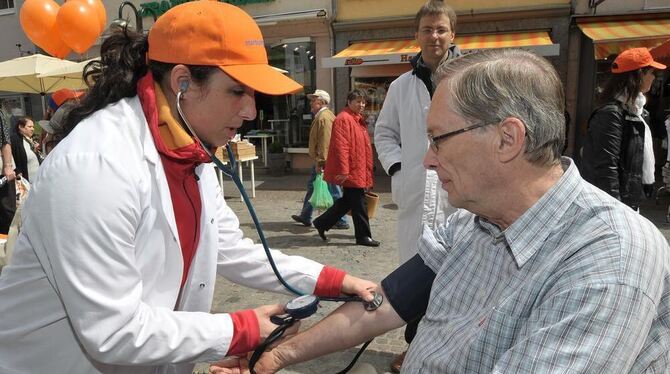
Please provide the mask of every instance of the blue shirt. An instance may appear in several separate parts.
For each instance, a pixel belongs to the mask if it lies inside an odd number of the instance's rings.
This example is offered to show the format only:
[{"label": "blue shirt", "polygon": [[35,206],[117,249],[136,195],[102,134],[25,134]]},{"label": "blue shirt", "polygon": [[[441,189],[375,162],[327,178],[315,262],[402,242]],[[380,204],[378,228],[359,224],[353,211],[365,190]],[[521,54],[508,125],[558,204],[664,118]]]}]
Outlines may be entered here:
[{"label": "blue shirt", "polygon": [[434,232],[425,229],[419,244],[419,254],[436,275],[431,292],[429,305],[402,368],[403,373],[546,373],[550,372],[619,373],[667,373],[670,367],[670,249],[666,240],[653,224],[626,206],[583,180],[571,159],[563,158],[564,174],[546,194],[504,231],[484,219],[462,209],[451,216],[447,224]]}]

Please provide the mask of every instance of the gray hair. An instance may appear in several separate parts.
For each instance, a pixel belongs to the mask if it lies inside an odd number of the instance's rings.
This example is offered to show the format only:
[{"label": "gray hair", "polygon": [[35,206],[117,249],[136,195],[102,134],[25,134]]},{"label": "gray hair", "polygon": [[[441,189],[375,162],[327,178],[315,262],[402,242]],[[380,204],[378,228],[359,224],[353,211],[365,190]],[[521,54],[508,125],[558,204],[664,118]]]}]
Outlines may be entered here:
[{"label": "gray hair", "polygon": [[524,156],[530,163],[540,166],[554,165],[559,163],[565,140],[565,102],[562,84],[554,67],[545,59],[527,51],[511,49],[493,49],[469,54],[440,64],[433,77],[437,83],[447,84],[451,94],[451,99],[448,105],[453,112],[472,123],[496,123],[510,117],[517,118],[525,124],[526,136]]}]

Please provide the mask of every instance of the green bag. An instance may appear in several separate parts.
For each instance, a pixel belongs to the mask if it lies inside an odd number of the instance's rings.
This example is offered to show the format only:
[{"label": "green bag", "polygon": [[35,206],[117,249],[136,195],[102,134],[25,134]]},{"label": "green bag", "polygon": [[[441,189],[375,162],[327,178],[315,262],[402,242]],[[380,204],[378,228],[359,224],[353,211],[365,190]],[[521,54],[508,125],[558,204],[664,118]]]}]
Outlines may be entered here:
[{"label": "green bag", "polygon": [[328,184],[323,180],[322,173],[318,173],[313,183],[313,192],[311,197],[309,201],[313,208],[319,210],[325,210],[333,205],[333,199],[328,188]]}]

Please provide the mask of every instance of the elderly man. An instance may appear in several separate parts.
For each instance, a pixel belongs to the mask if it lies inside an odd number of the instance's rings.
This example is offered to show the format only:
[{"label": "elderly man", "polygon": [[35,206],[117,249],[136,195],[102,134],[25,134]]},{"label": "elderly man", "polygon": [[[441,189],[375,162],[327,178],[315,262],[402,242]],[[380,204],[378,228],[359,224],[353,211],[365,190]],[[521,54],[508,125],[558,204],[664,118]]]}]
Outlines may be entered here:
[{"label": "elderly man", "polygon": [[352,346],[397,327],[426,309],[403,366],[403,373],[642,373],[666,373],[670,368],[670,249],[664,237],[651,223],[620,202],[584,181],[571,159],[559,157],[564,140],[563,90],[555,69],[547,61],[528,52],[516,50],[493,50],[464,56],[439,69],[439,77],[445,77],[437,88],[427,122],[431,145],[423,161],[426,167],[437,171],[443,188],[449,192],[449,202],[459,208],[438,231],[424,230],[417,255],[385,279],[380,289],[388,300],[376,312],[367,312],[356,303],[345,304],[312,328],[288,340],[263,356],[256,373],[272,372],[287,365]]},{"label": "elderly man", "polygon": [[[309,156],[313,159],[314,163],[311,169],[311,173],[307,185],[307,189],[300,214],[290,216],[295,221],[301,223],[305,226],[311,226],[312,220],[313,207],[310,203],[310,199],[314,190],[313,184],[318,173],[322,173],[325,166],[328,153],[333,122],[335,118],[334,114],[328,107],[330,100],[330,95],[324,90],[317,89],[313,94],[307,95],[310,100],[310,109],[314,116],[310,129],[309,144]],[[328,183],[329,191],[334,201],[342,197],[342,192],[340,187],[336,185]],[[344,216],[339,221],[333,228],[336,229],[348,229],[349,226]]]}]

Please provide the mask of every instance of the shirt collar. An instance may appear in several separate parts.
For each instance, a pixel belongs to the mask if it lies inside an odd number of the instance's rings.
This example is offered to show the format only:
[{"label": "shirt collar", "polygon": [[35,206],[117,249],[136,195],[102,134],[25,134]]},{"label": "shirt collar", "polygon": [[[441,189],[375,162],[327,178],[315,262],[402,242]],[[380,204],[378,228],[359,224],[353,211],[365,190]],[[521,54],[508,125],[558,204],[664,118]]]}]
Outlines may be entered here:
[{"label": "shirt collar", "polygon": [[320,108],[314,116],[316,117],[318,115],[325,110],[329,109],[328,108],[328,106],[324,106]]},{"label": "shirt collar", "polygon": [[477,216],[474,221],[482,229],[492,236],[494,243],[505,240],[519,268],[529,261],[542,246],[551,233],[559,227],[559,221],[582,190],[581,178],[574,163],[570,158],[562,157],[561,163],[564,173],[555,185],[550,188],[538,201],[504,231],[497,226],[483,218]]}]

